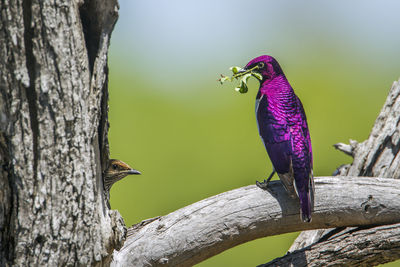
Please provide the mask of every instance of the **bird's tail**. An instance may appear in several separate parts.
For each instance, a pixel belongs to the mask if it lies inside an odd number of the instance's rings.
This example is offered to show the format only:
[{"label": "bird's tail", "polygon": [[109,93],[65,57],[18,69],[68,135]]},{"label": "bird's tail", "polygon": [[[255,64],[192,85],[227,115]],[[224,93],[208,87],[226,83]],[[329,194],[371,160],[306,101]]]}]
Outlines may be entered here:
[{"label": "bird's tail", "polygon": [[312,202],[312,198],[310,190],[309,190],[305,192],[299,192],[300,208],[301,218],[303,221],[304,222],[311,222]]},{"label": "bird's tail", "polygon": [[315,191],[314,187],[314,183],[312,170],[309,178],[309,182],[307,190],[296,190],[296,193],[297,191],[300,202],[300,209],[301,219],[305,222],[311,222],[311,212],[313,211],[314,207],[314,191]]}]

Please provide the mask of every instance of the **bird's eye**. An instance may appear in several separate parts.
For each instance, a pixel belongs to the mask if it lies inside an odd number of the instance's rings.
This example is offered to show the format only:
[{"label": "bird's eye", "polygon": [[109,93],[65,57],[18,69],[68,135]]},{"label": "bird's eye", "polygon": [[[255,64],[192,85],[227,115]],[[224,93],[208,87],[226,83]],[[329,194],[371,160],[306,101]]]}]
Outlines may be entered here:
[{"label": "bird's eye", "polygon": [[112,167],[115,171],[118,167],[117,164],[113,164]]},{"label": "bird's eye", "polygon": [[264,62],[259,62],[258,65],[259,68],[263,68],[265,66]]}]

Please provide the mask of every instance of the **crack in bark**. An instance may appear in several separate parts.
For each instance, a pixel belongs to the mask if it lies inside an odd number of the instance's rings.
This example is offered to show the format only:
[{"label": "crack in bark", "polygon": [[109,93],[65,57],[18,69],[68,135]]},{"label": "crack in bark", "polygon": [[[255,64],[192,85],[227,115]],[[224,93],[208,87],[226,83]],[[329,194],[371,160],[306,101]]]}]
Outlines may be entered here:
[{"label": "crack in bark", "polygon": [[[361,176],[373,176],[373,171],[375,163],[376,163],[384,150],[391,145],[391,136],[386,136],[384,140],[380,145],[378,150],[375,151],[372,158],[366,167],[366,169],[362,169],[360,173]],[[368,160],[367,156],[365,162],[369,161]]]},{"label": "crack in bark", "polygon": [[332,237],[336,235],[339,235],[342,231],[346,229],[346,227],[339,227],[337,228],[333,228],[333,230],[325,234],[317,241],[314,243],[318,243],[323,242],[328,240]]},{"label": "crack in bark", "polygon": [[11,168],[10,160],[8,157],[10,154],[8,149],[9,145],[9,140],[5,134],[1,133],[0,136],[0,147],[1,155],[6,156],[1,158],[2,162],[1,167],[2,176],[1,179],[4,180],[0,183],[5,187],[2,188],[3,194],[3,199],[0,201],[6,204],[1,207],[2,211],[0,216],[3,216],[0,226],[1,233],[0,240],[0,266],[6,265],[6,262],[10,263],[14,261],[14,256],[13,252],[15,247],[15,240],[11,234],[12,230],[7,226],[11,225],[12,213],[12,208],[14,205],[14,199],[15,185],[12,181],[10,168]]},{"label": "crack in bark", "polygon": [[32,0],[23,0],[23,10],[24,32],[24,38],[26,61],[26,66],[28,71],[29,79],[29,87],[24,87],[26,95],[28,102],[30,121],[32,131],[33,147],[33,157],[34,155],[33,170],[34,180],[37,180],[38,156],[39,156],[38,145],[39,128],[38,126],[37,107],[36,109],[37,97],[35,87],[36,71],[35,69],[36,61],[35,57],[33,53],[33,43],[32,39],[34,34],[33,28],[31,26],[32,16],[32,12],[31,8],[32,4]]},{"label": "crack in bark", "polygon": [[[12,166],[10,156],[10,141],[7,132],[10,132],[13,126],[7,121],[10,117],[8,106],[10,105],[10,95],[7,86],[7,81],[4,81],[5,77],[0,74],[0,154],[0,189],[1,187],[0,201],[0,266],[4,266],[14,261],[14,256],[13,252],[15,247],[15,240],[11,234],[12,230],[10,226],[12,218],[12,208],[14,205],[14,201],[15,183],[13,182],[12,175],[13,171],[11,170]],[[10,36],[5,27],[0,26],[2,30],[0,34],[0,39]],[[0,10],[0,14],[6,14],[5,5],[1,5]],[[8,65],[14,59],[10,56],[3,64]],[[3,52],[2,56],[10,51],[6,48],[5,50],[0,50],[0,53]],[[4,25],[3,19],[2,21],[0,25]],[[4,60],[7,57],[3,57]]]},{"label": "crack in bark", "polygon": [[89,62],[90,74],[92,77],[95,59],[98,53],[99,47],[100,33],[97,29],[96,24],[97,20],[96,19],[96,14],[91,14],[95,9],[91,8],[93,1],[87,0],[80,6],[79,10],[81,22],[87,50],[88,54]]},{"label": "crack in bark", "polygon": [[101,110],[100,111],[100,119],[98,127],[98,140],[100,155],[102,176],[107,167],[107,163],[109,158],[109,152],[108,137],[107,139],[109,126],[108,115],[108,68],[106,65],[106,80],[102,89],[103,94],[102,94],[100,106]]},{"label": "crack in bark", "polygon": [[[97,0],[86,0],[79,8],[80,17],[89,61],[90,76],[93,77],[95,61],[99,53],[100,45],[100,40],[101,34],[107,29],[104,29],[104,15],[100,16],[96,13],[99,11]],[[102,88],[101,87],[102,93],[100,107],[100,118],[98,128],[98,142],[100,154],[102,176],[106,168],[109,157],[108,139],[107,138],[109,125],[108,118],[108,68],[106,64],[104,71],[105,73],[105,81]],[[113,27],[115,22],[111,25],[111,30]]]}]

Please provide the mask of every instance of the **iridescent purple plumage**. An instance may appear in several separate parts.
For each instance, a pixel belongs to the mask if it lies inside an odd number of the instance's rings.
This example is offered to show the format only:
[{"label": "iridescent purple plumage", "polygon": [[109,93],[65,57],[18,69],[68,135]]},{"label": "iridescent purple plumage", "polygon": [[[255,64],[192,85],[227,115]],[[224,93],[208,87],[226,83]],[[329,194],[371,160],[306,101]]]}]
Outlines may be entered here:
[{"label": "iridescent purple plumage", "polygon": [[[306,222],[311,222],[311,212],[313,208],[313,196],[314,192],[312,166],[313,164],[311,142],[310,136],[305,113],[301,101],[295,94],[278,63],[273,57],[265,55],[256,58],[250,61],[244,69],[248,70],[258,66],[254,69],[261,74],[262,78],[256,100],[256,115],[259,132],[273,165],[274,169],[278,174],[287,192],[293,197],[297,195],[300,201],[301,213],[301,219]],[[267,180],[263,186],[267,186]]]}]

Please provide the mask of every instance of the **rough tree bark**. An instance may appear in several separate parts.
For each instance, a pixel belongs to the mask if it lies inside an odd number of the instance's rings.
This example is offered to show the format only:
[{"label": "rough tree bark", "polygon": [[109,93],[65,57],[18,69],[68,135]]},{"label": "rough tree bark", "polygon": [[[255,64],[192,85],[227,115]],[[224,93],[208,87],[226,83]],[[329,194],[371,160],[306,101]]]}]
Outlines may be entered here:
[{"label": "rough tree bark", "polygon": [[116,0],[63,1],[59,0],[5,0],[0,3],[0,191],[0,266],[50,266],[99,265],[110,261],[110,253],[121,246],[126,233],[123,221],[118,212],[108,210],[104,200],[102,181],[102,171],[108,158],[107,79],[107,52],[111,33],[118,16],[118,5]]}]

